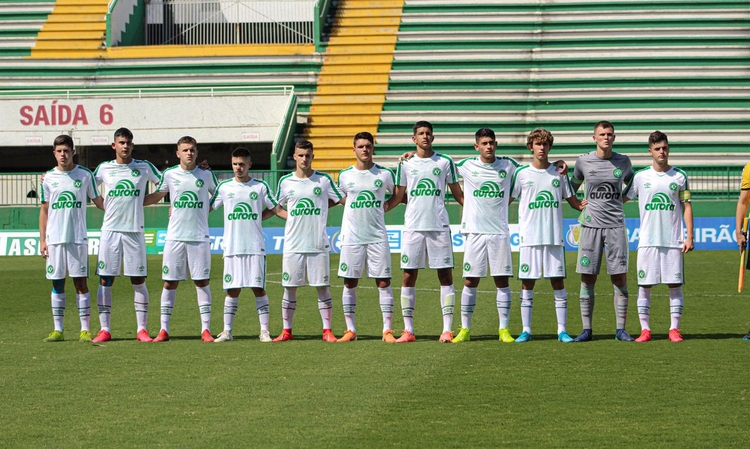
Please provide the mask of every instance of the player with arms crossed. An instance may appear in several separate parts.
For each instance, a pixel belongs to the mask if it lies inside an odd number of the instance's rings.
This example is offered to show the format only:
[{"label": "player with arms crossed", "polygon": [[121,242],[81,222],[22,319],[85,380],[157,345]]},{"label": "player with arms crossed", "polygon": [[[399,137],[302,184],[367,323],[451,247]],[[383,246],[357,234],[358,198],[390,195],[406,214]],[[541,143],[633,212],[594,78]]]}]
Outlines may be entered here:
[{"label": "player with arms crossed", "polygon": [[399,164],[397,173],[395,193],[389,201],[389,209],[401,202],[404,197],[408,198],[405,212],[402,245],[401,267],[404,271],[401,292],[401,304],[405,330],[396,342],[402,343],[416,341],[413,326],[413,317],[416,300],[416,285],[419,269],[425,269],[427,257],[431,268],[436,270],[441,287],[440,300],[443,317],[443,330],[439,338],[439,342],[450,343],[453,338],[452,326],[455,295],[452,272],[454,262],[448,213],[445,206],[445,192],[447,186],[459,204],[463,204],[463,193],[457,181],[457,169],[452,159],[448,156],[437,153],[432,148],[434,137],[432,124],[426,121],[418,121],[413,127],[412,139],[416,146],[416,156]]},{"label": "player with arms crossed", "polygon": [[283,330],[273,341],[281,342],[293,339],[292,329],[293,319],[297,301],[297,288],[309,284],[317,289],[318,306],[323,324],[322,340],[328,342],[338,341],[331,330],[332,308],[332,297],[330,291],[330,244],[326,231],[326,227],[329,205],[339,203],[343,197],[330,175],[311,169],[314,156],[312,143],[306,140],[301,140],[295,144],[293,157],[296,166],[295,171],[281,178],[277,191],[279,205],[286,206],[288,215],[285,227],[282,269],[282,285],[284,289],[282,308]]},{"label": "player with arms crossed", "polygon": [[132,154],[134,146],[132,132],[126,128],[118,128],[114,134],[114,141],[111,145],[115,153],[115,160],[104,162],[98,166],[94,173],[97,185],[104,184],[106,192],[104,198],[105,210],[99,249],[97,273],[101,278],[97,293],[97,300],[101,329],[92,342],[103,342],[111,340],[110,317],[112,302],[112,287],[123,266],[125,276],[129,276],[134,292],[134,302],[137,324],[137,340],[143,342],[152,342],[147,330],[147,321],[149,301],[149,293],[145,283],[147,272],[146,244],[144,234],[144,217],[143,204],[149,181],[157,185],[162,175],[150,162],[134,159]]},{"label": "player with arms crossed", "polygon": [[250,177],[249,170],[252,166],[251,153],[247,148],[238,147],[232,153],[232,167],[236,177],[219,183],[211,201],[212,211],[224,206],[224,263],[223,288],[227,293],[224,305],[224,330],[216,337],[215,342],[233,341],[232,330],[235,315],[239,305],[239,296],[242,288],[251,288],[255,297],[257,311],[260,323],[260,331],[259,338],[261,342],[272,342],[269,331],[269,299],[265,290],[266,268],[265,241],[262,228],[263,212],[269,210],[285,219],[286,212],[277,204],[267,183]]},{"label": "player with arms crossed", "polygon": [[156,192],[148,195],[144,201],[145,205],[154,204],[169,194],[172,202],[163,257],[163,274],[164,286],[161,297],[161,329],[154,342],[169,341],[169,325],[179,282],[187,279],[188,266],[191,278],[195,283],[202,325],[201,339],[205,342],[214,342],[210,329],[212,297],[209,285],[210,280],[211,260],[208,220],[211,197],[218,183],[214,174],[209,170],[200,169],[196,165],[198,154],[197,142],[193,137],[185,136],[178,140],[176,153],[180,164],[164,171]]},{"label": "player with arms crossed", "polygon": [[78,340],[85,342],[92,342],[89,326],[90,318],[90,293],[87,285],[88,269],[88,253],[86,215],[86,204],[89,197],[98,208],[103,209],[103,200],[96,189],[93,172],[72,162],[75,151],[72,138],[67,135],[61,135],[55,138],[53,145],[53,153],[57,162],[56,167],[46,173],[41,185],[41,206],[39,220],[41,256],[47,259],[46,270],[46,278],[52,281],[51,305],[54,325],[54,330],[43,341],[48,342],[64,341],[64,313],[66,306],[65,279],[68,273],[73,280],[76,292],[81,328]]},{"label": "player with arms crossed", "polygon": [[[637,197],[641,221],[637,257],[637,273],[639,288],[637,304],[642,331],[636,342],[646,342],[651,340],[650,319],[651,289],[654,285],[667,284],[669,289],[671,323],[668,335],[670,341],[677,342],[684,341],[679,330],[684,301],[682,286],[684,282],[684,254],[694,249],[693,234],[694,225],[688,177],[685,172],[668,164],[669,146],[667,135],[658,130],[649,135],[649,152],[653,160],[652,166],[636,172],[631,187],[624,192],[624,202]],[[686,236],[682,225],[683,217],[685,222]]]},{"label": "player with arms crossed", "polygon": [[356,340],[355,312],[356,308],[358,282],[367,266],[367,276],[374,279],[379,292],[379,301],[383,319],[383,342],[392,343],[396,341],[391,327],[394,304],[391,283],[392,274],[390,249],[385,226],[384,210],[386,193],[394,193],[395,175],[391,170],[374,163],[373,156],[375,151],[373,135],[368,132],[360,132],[354,136],[353,151],[357,160],[355,164],[341,171],[338,180],[340,189],[346,196],[340,236],[341,251],[338,276],[344,278],[342,300],[347,330],[338,341],[345,342]]},{"label": "player with arms crossed", "polygon": [[530,341],[532,333],[532,311],[535,282],[543,277],[550,279],[553,290],[558,328],[557,326],[558,341],[565,343],[574,342],[566,331],[567,313],[567,294],[564,284],[566,269],[563,225],[562,200],[566,200],[574,209],[581,211],[585,205],[577,199],[567,176],[559,174],[556,166],[549,162],[548,156],[554,141],[552,134],[541,127],[532,131],[527,138],[527,147],[533,154],[532,164],[517,169],[512,180],[511,200],[518,198],[520,246],[519,259],[519,278],[523,282],[520,301],[523,331],[514,341],[521,343]]},{"label": "player with arms crossed", "polygon": [[593,338],[592,321],[595,298],[595,286],[601,265],[602,249],[606,255],[607,271],[610,276],[614,291],[613,299],[616,316],[616,339],[622,341],[634,341],[625,329],[628,303],[627,273],[628,269],[628,241],[622,199],[623,186],[627,186],[632,182],[633,172],[630,159],[625,155],[614,152],[612,146],[615,139],[614,125],[606,121],[600,121],[594,127],[593,139],[596,144],[596,150],[581,156],[577,159],[571,181],[576,190],[586,181],[585,196],[587,203],[580,217],[581,227],[577,267],[577,271],[581,276],[580,302],[583,330],[574,341],[581,342],[589,341]]}]

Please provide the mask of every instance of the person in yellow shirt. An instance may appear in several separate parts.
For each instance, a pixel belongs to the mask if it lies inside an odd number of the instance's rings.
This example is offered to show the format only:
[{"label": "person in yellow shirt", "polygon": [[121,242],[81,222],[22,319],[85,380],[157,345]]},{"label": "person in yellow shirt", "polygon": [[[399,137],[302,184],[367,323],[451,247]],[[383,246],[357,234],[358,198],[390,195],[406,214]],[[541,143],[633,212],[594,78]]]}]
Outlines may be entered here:
[{"label": "person in yellow shirt", "polygon": [[[747,216],[748,206],[750,202],[750,162],[743,169],[740,195],[737,202],[736,213],[736,240],[740,249],[747,248],[747,236],[743,232],[743,222],[745,217]],[[750,330],[743,338],[744,341],[750,341]]]}]

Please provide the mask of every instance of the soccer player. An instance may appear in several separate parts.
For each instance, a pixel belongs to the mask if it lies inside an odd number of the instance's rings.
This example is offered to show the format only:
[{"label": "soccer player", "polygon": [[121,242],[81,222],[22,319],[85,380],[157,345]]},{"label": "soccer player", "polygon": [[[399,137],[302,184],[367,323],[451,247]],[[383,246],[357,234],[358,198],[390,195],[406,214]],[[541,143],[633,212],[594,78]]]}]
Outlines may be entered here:
[{"label": "soccer player", "polygon": [[252,166],[251,153],[247,148],[238,147],[231,154],[232,168],[236,177],[219,183],[211,201],[212,211],[224,206],[224,265],[223,288],[227,293],[224,305],[224,330],[216,337],[215,342],[233,341],[232,330],[235,315],[239,305],[239,296],[242,288],[251,288],[255,297],[257,311],[260,323],[260,331],[259,338],[261,342],[272,342],[268,328],[269,320],[269,299],[265,290],[266,269],[265,244],[262,227],[263,211],[270,210],[284,219],[286,213],[276,202],[267,183],[250,177],[249,170]]},{"label": "soccer player", "polygon": [[58,164],[45,175],[41,187],[41,206],[39,220],[41,256],[47,259],[46,270],[46,278],[52,281],[51,305],[54,325],[54,329],[43,341],[48,342],[64,341],[64,313],[66,306],[65,279],[68,273],[73,280],[76,292],[81,328],[79,340],[83,342],[92,342],[89,326],[90,316],[90,293],[87,285],[88,269],[88,255],[86,213],[86,203],[89,197],[98,208],[103,209],[103,200],[96,189],[93,175],[89,170],[74,163],[73,159],[75,152],[73,140],[69,135],[60,135],[54,139],[53,154]]},{"label": "soccer player", "polygon": [[293,339],[292,328],[297,299],[297,288],[309,284],[317,289],[318,305],[323,324],[322,340],[328,342],[338,341],[331,330],[332,308],[332,297],[330,291],[330,245],[326,230],[326,225],[329,205],[339,203],[343,197],[330,175],[311,169],[314,156],[312,143],[306,140],[301,140],[295,144],[293,157],[295,164],[295,171],[281,178],[277,190],[278,204],[286,206],[288,215],[285,226],[282,271],[282,285],[284,289],[282,308],[283,330],[273,341],[281,342]]},{"label": "soccer player", "polygon": [[110,317],[112,302],[112,287],[123,266],[125,276],[129,276],[134,292],[134,302],[137,324],[137,340],[143,342],[152,341],[147,330],[147,321],[149,301],[149,293],[145,283],[147,272],[147,262],[144,232],[144,220],[143,203],[149,181],[157,185],[162,175],[150,162],[134,159],[132,153],[134,148],[132,132],[126,128],[120,128],[115,131],[112,148],[115,152],[115,160],[104,162],[97,167],[94,174],[97,185],[105,184],[106,192],[104,198],[105,210],[100,241],[97,270],[100,280],[97,295],[97,301],[101,329],[92,342],[103,342],[111,340]]},{"label": "soccer player", "polygon": [[541,128],[532,131],[527,138],[527,147],[532,153],[533,158],[531,164],[517,169],[512,179],[511,200],[519,198],[518,212],[519,216],[518,226],[520,237],[519,268],[519,278],[522,282],[521,302],[522,332],[514,341],[521,343],[530,341],[532,333],[532,311],[535,282],[543,277],[550,279],[553,292],[558,326],[557,331],[559,341],[565,343],[574,342],[566,331],[567,313],[567,294],[564,284],[566,272],[562,206],[562,200],[566,200],[573,208],[579,211],[583,210],[583,205],[576,197],[568,177],[559,173],[556,166],[549,162],[548,156],[554,141],[553,135],[545,129]]},{"label": "soccer player", "polygon": [[210,279],[211,261],[208,219],[211,197],[217,186],[216,177],[210,170],[199,169],[196,165],[198,150],[196,139],[189,136],[183,136],[177,143],[176,154],[180,163],[164,171],[156,192],[148,195],[144,201],[145,205],[156,203],[169,194],[172,202],[163,257],[163,274],[164,286],[161,297],[161,329],[154,342],[169,341],[169,326],[176,297],[176,290],[181,280],[186,280],[188,268],[196,289],[202,325],[201,339],[205,342],[214,342],[210,329],[212,297],[209,285]]},{"label": "soccer player", "polygon": [[[653,161],[651,167],[645,168],[635,173],[631,187],[624,192],[624,202],[637,197],[641,221],[637,257],[637,273],[639,289],[637,303],[642,332],[635,342],[646,342],[651,340],[650,319],[651,289],[656,284],[668,284],[669,290],[671,323],[668,334],[670,342],[683,342],[680,330],[680,323],[684,301],[682,286],[684,282],[684,254],[694,249],[693,234],[693,215],[688,178],[685,172],[668,164],[669,146],[667,135],[658,130],[648,135],[649,151]],[[681,226],[684,217],[685,229]]]},{"label": "soccer player", "polygon": [[[737,202],[736,211],[736,231],[735,229],[736,240],[740,250],[747,250],[747,235],[743,234],[743,223],[748,211],[748,206],[750,203],[750,163],[745,165],[742,173],[741,184],[741,191]],[[750,331],[743,337],[743,341],[750,341]]]},{"label": "soccer player", "polygon": [[413,317],[416,300],[415,287],[419,270],[426,267],[426,258],[429,257],[429,268],[436,269],[441,288],[440,299],[443,317],[443,330],[439,338],[440,342],[449,343],[453,340],[452,326],[455,297],[452,272],[454,262],[448,214],[445,205],[445,188],[449,187],[458,204],[463,204],[463,193],[457,181],[457,169],[452,159],[448,156],[437,153],[432,148],[434,137],[432,124],[426,121],[418,121],[413,127],[412,141],[416,144],[416,156],[399,164],[397,174],[395,193],[389,201],[389,209],[400,202],[404,197],[408,199],[405,212],[402,245],[401,267],[404,271],[401,292],[401,303],[405,329],[396,342],[401,343],[416,341],[413,326]]},{"label": "soccer player", "polygon": [[634,341],[625,329],[628,303],[627,273],[628,267],[628,243],[622,199],[623,187],[631,184],[634,175],[630,159],[625,155],[614,152],[612,146],[615,140],[614,125],[607,121],[599,121],[594,127],[593,139],[596,144],[596,150],[581,156],[577,159],[571,181],[573,186],[577,191],[585,180],[585,198],[588,202],[580,217],[581,225],[577,266],[577,271],[581,276],[580,302],[583,331],[576,337],[575,342],[583,342],[593,340],[592,319],[595,300],[595,286],[601,265],[602,250],[605,251],[607,268],[614,290],[613,300],[616,316],[616,339],[622,341]]},{"label": "soccer player", "polygon": [[356,340],[355,312],[356,308],[358,282],[367,266],[367,276],[374,279],[379,292],[379,301],[383,319],[383,342],[392,343],[396,341],[391,327],[394,304],[391,283],[392,272],[391,265],[391,258],[384,218],[386,193],[394,193],[395,177],[391,170],[374,163],[373,156],[375,151],[373,135],[368,132],[360,132],[354,136],[353,149],[356,159],[356,163],[340,172],[338,180],[339,188],[346,196],[340,236],[341,251],[338,276],[344,278],[342,300],[347,330],[338,341],[345,342]]}]

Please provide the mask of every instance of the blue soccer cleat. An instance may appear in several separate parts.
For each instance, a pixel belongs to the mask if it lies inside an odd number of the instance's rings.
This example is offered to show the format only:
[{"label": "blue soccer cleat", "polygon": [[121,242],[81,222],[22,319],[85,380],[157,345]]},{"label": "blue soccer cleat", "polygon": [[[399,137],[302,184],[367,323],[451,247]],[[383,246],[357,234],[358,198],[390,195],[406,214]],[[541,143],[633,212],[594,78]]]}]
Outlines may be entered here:
[{"label": "blue soccer cleat", "polygon": [[579,335],[574,339],[574,342],[587,342],[592,340],[593,338],[593,334],[591,329],[583,329]]},{"label": "blue soccer cleat", "polygon": [[565,331],[563,331],[558,334],[558,340],[563,343],[568,343],[576,341]]},{"label": "blue soccer cleat", "polygon": [[522,343],[527,342],[531,340],[531,335],[529,332],[523,331],[515,340],[516,343]]},{"label": "blue soccer cleat", "polygon": [[619,341],[630,342],[634,341],[634,338],[629,335],[626,331],[625,329],[617,329],[616,332],[615,339]]}]

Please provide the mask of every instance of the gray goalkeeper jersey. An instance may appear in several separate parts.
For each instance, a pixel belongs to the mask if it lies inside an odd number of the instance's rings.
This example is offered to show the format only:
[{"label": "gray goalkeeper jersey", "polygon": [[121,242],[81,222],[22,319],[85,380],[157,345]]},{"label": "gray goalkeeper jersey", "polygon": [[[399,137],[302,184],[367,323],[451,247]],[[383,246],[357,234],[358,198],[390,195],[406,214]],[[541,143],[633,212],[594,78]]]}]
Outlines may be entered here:
[{"label": "gray goalkeeper jersey", "polygon": [[622,199],[622,193],[632,182],[634,174],[630,160],[627,156],[613,152],[611,158],[607,159],[601,158],[593,151],[578,158],[575,164],[572,182],[576,191],[585,180],[585,197],[588,203],[581,215],[581,224],[586,227],[599,228],[615,228],[624,226],[625,222]]}]

